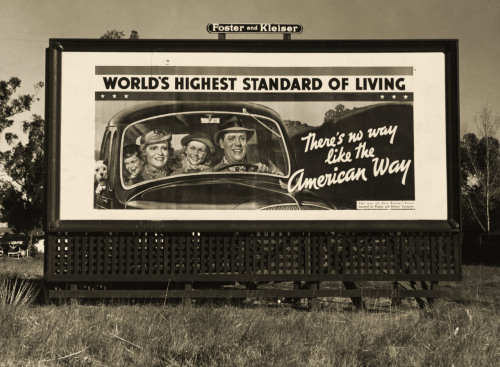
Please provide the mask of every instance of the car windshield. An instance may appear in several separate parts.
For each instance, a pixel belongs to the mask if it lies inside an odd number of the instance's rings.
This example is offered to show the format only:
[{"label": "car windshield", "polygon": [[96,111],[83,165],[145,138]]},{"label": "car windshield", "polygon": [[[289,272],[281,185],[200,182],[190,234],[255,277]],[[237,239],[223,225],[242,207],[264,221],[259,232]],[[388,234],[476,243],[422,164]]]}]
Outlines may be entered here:
[{"label": "car windshield", "polygon": [[245,111],[240,113],[213,111],[204,111],[200,112],[189,112],[160,115],[131,123],[123,130],[121,142],[121,177],[123,187],[129,188],[154,180],[192,175],[217,175],[256,174],[270,176],[288,176],[290,168],[290,160],[281,128],[277,122],[266,116],[251,114]]}]

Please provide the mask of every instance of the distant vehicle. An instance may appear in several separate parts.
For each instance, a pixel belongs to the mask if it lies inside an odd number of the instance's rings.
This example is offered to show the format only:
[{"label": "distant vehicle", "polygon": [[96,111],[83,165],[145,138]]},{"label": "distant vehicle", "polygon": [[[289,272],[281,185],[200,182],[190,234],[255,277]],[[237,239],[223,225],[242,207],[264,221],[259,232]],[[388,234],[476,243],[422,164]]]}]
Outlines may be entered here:
[{"label": "distant vehicle", "polygon": [[[102,141],[99,157],[108,167],[108,177],[105,189],[95,194],[95,207],[103,209],[190,209],[201,210],[205,209],[252,210],[330,210],[335,208],[329,203],[307,190],[291,193],[287,189],[288,180],[297,167],[294,154],[281,118],[275,111],[262,105],[240,102],[152,102],[137,105],[119,112],[108,122]],[[135,144],[139,146],[141,137],[151,131],[165,131],[171,134],[171,149],[167,165],[170,169],[176,165],[183,150],[181,139],[189,134],[202,133],[211,138],[216,150],[212,157],[213,164],[222,161],[223,150],[213,138],[223,122],[235,116],[247,127],[254,132],[248,140],[246,161],[237,165],[249,168],[243,172],[233,172],[225,170],[230,166],[224,166],[218,169],[193,173],[178,174],[152,180],[130,183],[127,177],[124,161],[124,147]],[[256,173],[256,162],[275,168],[274,173]]]},{"label": "distant vehicle", "polygon": [[27,257],[28,253],[29,237],[24,235],[14,235],[10,234],[0,238],[0,257],[7,255],[8,257],[21,258]]}]

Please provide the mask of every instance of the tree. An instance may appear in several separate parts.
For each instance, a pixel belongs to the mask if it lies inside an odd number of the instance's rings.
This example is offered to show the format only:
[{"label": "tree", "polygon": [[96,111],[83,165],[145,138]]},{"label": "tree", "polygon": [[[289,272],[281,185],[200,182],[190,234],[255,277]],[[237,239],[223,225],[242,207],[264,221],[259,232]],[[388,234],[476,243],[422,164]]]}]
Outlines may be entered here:
[{"label": "tree", "polygon": [[342,104],[337,104],[334,109],[332,109],[328,110],[325,114],[324,120],[324,124],[330,123],[334,123],[336,117],[339,117],[346,113],[350,111],[351,110],[344,108],[346,107]]},{"label": "tree", "polygon": [[[20,141],[17,135],[13,133],[5,133],[6,144],[11,148],[0,153],[0,165],[6,178],[0,178],[0,212],[17,233],[23,232],[31,235],[41,227],[43,218],[44,206],[44,158],[44,121],[40,115],[32,115],[32,119],[23,121],[23,132],[28,135],[28,141],[25,145]],[[11,78],[8,82],[0,81],[0,132],[14,124],[14,116],[20,113],[29,111],[33,102],[37,101],[36,94],[43,85],[42,81],[35,86],[35,93],[21,95],[14,97],[15,93],[21,82],[18,78]]]},{"label": "tree", "polygon": [[[124,31],[118,31],[115,29],[111,30],[108,30],[105,34],[100,37],[100,39],[122,39],[126,36]],[[132,30],[129,39],[139,39],[139,34],[136,30]]]},{"label": "tree", "polygon": [[[13,125],[14,121],[12,117],[20,113],[30,110],[32,104],[35,100],[39,100],[36,96],[37,92],[43,87],[43,83],[41,82],[35,85],[35,94],[25,94],[14,97],[13,96],[21,84],[21,80],[16,77],[12,77],[7,81],[0,81],[0,133]],[[5,137],[8,143],[18,138],[16,134],[8,133]]]},{"label": "tree", "polygon": [[461,198],[464,215],[466,221],[475,222],[480,226],[483,231],[490,235],[491,229],[491,218],[492,212],[500,203],[500,144],[498,140],[495,136],[498,132],[500,127],[498,117],[494,116],[491,107],[486,103],[480,112],[475,115],[473,120],[478,132],[479,137],[472,133],[468,133],[463,136],[461,142],[461,171],[462,177]]}]

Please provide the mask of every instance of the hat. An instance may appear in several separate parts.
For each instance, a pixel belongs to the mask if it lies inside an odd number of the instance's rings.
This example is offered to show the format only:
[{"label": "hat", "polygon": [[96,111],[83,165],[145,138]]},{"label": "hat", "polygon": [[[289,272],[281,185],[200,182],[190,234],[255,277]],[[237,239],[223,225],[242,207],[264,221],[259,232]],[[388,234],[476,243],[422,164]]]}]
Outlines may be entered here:
[{"label": "hat", "polygon": [[193,133],[185,136],[181,139],[181,143],[184,147],[185,146],[191,141],[197,141],[202,143],[206,145],[212,154],[215,153],[215,147],[210,138],[207,134],[200,132],[196,133]]},{"label": "hat", "polygon": [[140,137],[140,139],[139,143],[142,145],[147,146],[153,144],[157,144],[165,142],[170,142],[170,141],[172,137],[172,133],[168,133],[162,130],[155,129],[150,131],[144,135]]},{"label": "hat", "polygon": [[245,132],[247,136],[247,140],[251,138],[256,131],[253,129],[245,128],[241,120],[236,116],[232,116],[227,120],[220,124],[220,129],[214,135],[214,141],[218,141],[221,135],[226,133],[233,132]]}]

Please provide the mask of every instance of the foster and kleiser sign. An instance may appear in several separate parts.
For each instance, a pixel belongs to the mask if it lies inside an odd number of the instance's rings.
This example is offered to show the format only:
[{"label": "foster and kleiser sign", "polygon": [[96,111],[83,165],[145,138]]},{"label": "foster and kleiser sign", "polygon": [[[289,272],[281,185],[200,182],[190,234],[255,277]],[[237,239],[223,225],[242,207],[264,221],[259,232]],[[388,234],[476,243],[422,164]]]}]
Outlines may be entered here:
[{"label": "foster and kleiser sign", "polygon": [[302,25],[298,24],[285,24],[263,23],[241,23],[235,24],[233,23],[229,24],[209,23],[207,26],[207,31],[210,33],[301,33],[303,29]]}]

